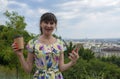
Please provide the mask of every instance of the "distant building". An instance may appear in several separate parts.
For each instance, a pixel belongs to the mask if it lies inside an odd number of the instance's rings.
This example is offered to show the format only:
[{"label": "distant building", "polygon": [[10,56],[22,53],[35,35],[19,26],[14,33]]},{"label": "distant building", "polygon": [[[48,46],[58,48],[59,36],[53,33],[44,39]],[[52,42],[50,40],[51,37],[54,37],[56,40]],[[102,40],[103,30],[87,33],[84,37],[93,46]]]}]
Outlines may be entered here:
[{"label": "distant building", "polygon": [[101,48],[101,53],[103,53],[103,56],[105,57],[118,56],[116,57],[120,56],[120,48],[119,47],[115,47],[109,48],[110,47],[102,49]]},{"label": "distant building", "polygon": [[98,57],[98,56],[101,57],[106,57],[117,56],[118,57],[119,56],[120,58],[120,48],[116,47],[111,47],[113,48],[108,47],[106,48],[100,48],[92,49],[94,53],[95,51],[95,56]]}]

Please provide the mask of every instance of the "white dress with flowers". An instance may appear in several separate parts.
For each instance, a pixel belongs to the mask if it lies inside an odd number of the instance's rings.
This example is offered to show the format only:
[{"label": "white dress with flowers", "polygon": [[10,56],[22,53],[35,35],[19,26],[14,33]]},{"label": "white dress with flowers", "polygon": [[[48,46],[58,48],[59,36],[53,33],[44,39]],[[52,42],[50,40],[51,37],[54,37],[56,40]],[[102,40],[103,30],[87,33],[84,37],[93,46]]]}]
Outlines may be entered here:
[{"label": "white dress with flowers", "polygon": [[58,40],[53,44],[48,45],[44,44],[41,43],[38,39],[38,38],[34,39],[33,39],[29,41],[27,47],[28,51],[32,53],[34,52],[35,56],[35,62],[36,70],[34,74],[33,79],[63,79],[62,73],[59,71],[59,66],[58,68],[59,61],[60,53],[62,53],[63,49],[63,43],[60,39],[56,39]]}]

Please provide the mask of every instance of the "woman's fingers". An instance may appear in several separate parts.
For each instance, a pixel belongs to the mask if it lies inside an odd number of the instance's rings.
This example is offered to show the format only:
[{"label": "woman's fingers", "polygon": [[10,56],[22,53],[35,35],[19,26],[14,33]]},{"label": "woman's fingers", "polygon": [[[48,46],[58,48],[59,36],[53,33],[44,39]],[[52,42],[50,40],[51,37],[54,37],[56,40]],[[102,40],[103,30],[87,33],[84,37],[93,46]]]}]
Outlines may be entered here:
[{"label": "woman's fingers", "polygon": [[67,57],[71,60],[73,60],[73,58],[71,56]]},{"label": "woman's fingers", "polygon": [[69,56],[73,59],[75,59],[75,55],[71,53],[69,53]]},{"label": "woman's fingers", "polygon": [[72,54],[77,58],[79,58],[79,56],[78,52],[74,51],[72,51]]},{"label": "woman's fingers", "polygon": [[75,52],[78,53],[79,51],[79,49],[76,49]]},{"label": "woman's fingers", "polygon": [[74,52],[70,53],[69,54],[69,55],[72,59],[77,60],[79,57],[78,53]]},{"label": "woman's fingers", "polygon": [[19,49],[18,44],[14,42],[12,45],[13,51],[14,51],[16,55],[21,56],[23,53],[23,51]]},{"label": "woman's fingers", "polygon": [[15,51],[20,50],[18,48],[18,44],[14,42],[12,45],[13,50]]},{"label": "woman's fingers", "polygon": [[79,59],[79,55],[78,52],[77,52],[73,50],[72,53],[69,53],[69,58],[73,63],[77,63],[75,62]]}]

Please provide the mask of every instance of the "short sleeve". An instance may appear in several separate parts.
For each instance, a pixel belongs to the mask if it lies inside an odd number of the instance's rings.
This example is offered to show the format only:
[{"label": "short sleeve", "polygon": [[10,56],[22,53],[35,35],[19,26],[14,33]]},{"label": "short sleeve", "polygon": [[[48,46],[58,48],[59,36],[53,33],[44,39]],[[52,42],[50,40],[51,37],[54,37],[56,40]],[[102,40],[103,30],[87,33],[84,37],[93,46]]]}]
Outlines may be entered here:
[{"label": "short sleeve", "polygon": [[26,47],[28,51],[28,52],[33,53],[34,51],[34,43],[33,39],[29,41]]},{"label": "short sleeve", "polygon": [[59,47],[60,51],[64,52],[65,50],[65,46],[63,41],[61,40],[59,40],[59,44],[58,49]]}]

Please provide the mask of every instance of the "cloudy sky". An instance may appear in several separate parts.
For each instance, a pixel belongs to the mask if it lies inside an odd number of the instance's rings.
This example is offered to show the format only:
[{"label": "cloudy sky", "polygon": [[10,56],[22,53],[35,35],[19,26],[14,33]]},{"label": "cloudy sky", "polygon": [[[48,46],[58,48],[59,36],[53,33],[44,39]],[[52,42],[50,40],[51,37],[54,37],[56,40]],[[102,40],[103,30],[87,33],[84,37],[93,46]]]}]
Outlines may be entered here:
[{"label": "cloudy sky", "polygon": [[74,39],[93,38],[120,38],[120,0],[0,0],[0,24],[4,24],[6,19],[4,15],[3,17],[3,14],[6,10],[11,11],[15,11],[19,13],[19,15],[21,15],[25,17],[25,21],[27,24],[26,29],[27,31],[32,33],[39,34],[39,20],[41,15],[46,12],[52,12],[56,15],[58,20],[57,31],[55,31],[55,33],[65,39],[73,38]]}]

